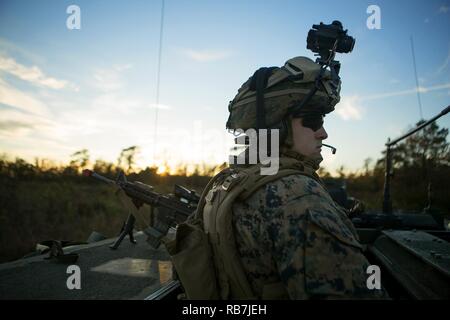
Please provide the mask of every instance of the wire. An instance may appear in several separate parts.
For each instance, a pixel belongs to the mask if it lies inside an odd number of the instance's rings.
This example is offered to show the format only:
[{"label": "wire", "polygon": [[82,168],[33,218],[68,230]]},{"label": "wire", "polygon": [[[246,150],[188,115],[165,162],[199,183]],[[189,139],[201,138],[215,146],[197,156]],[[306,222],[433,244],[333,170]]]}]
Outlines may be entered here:
[{"label": "wire", "polygon": [[413,40],[412,35],[410,38],[412,54],[413,60],[414,70],[416,85],[417,95],[418,99],[419,109],[421,119],[423,119],[422,106],[421,102],[419,86],[417,74],[416,64],[414,48]]},{"label": "wire", "polygon": [[161,64],[162,46],[163,34],[164,18],[164,14],[165,0],[162,0],[161,15],[160,34],[159,45],[158,64],[157,75],[156,98],[155,113],[154,132],[153,137],[154,135],[153,152],[153,160],[155,160],[156,156],[157,136],[158,114],[159,104],[160,82]]}]

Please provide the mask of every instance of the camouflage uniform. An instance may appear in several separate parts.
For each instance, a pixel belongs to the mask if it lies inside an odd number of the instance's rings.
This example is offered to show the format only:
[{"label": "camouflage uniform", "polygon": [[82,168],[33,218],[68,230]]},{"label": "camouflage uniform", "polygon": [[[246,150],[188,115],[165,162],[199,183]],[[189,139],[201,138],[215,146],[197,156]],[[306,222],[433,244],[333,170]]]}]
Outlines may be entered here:
[{"label": "camouflage uniform", "polygon": [[[369,264],[362,254],[356,231],[343,210],[333,200],[318,180],[302,175],[289,175],[267,184],[251,195],[246,201],[233,203],[233,225],[235,232],[236,244],[242,264],[254,293],[259,297],[263,297],[263,287],[271,283],[282,282],[291,299],[323,298],[327,299],[352,298],[387,298],[385,290],[367,290],[366,282],[369,275],[365,272]],[[292,152],[289,154],[307,166],[318,169],[318,162]]]},{"label": "camouflage uniform", "polygon": [[340,81],[336,71],[332,73],[310,59],[296,56],[280,68],[261,68],[240,88],[237,95],[229,104],[230,115],[226,127],[232,130],[240,130],[268,128],[279,129],[281,153],[280,165],[285,168],[278,172],[279,176],[264,180],[263,176],[254,176],[260,167],[253,167],[247,163],[243,168],[227,168],[209,182],[203,193],[196,212],[191,219],[178,227],[176,240],[168,248],[188,298],[193,299],[239,299],[260,298],[264,299],[357,298],[387,298],[384,290],[368,290],[367,284],[368,275],[366,271],[369,264],[363,254],[355,229],[343,210],[332,199],[315,173],[322,159],[308,159],[293,151],[294,138],[291,125],[292,118],[298,117],[323,116],[333,111],[340,98]]}]

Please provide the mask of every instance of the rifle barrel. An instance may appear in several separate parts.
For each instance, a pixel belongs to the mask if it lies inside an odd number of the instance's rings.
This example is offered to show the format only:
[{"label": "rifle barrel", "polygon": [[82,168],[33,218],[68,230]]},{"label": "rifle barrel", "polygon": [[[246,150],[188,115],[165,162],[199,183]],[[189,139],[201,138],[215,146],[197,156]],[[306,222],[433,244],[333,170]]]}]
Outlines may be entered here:
[{"label": "rifle barrel", "polygon": [[87,170],[83,170],[83,175],[95,178],[111,185],[115,185],[120,187],[129,197],[137,199],[151,206],[159,207],[164,207],[171,210],[175,213],[179,213],[186,217],[190,215],[190,214],[196,209],[192,207],[176,198],[172,199],[162,194],[152,191],[146,189],[132,182],[122,181],[120,179],[116,181],[112,180],[94,172],[94,171],[86,169]]},{"label": "rifle barrel", "polygon": [[110,179],[107,178],[99,174],[98,174],[91,170],[87,169],[83,170],[83,175],[86,176],[92,177],[107,183],[110,184],[116,185],[116,183],[114,180]]}]

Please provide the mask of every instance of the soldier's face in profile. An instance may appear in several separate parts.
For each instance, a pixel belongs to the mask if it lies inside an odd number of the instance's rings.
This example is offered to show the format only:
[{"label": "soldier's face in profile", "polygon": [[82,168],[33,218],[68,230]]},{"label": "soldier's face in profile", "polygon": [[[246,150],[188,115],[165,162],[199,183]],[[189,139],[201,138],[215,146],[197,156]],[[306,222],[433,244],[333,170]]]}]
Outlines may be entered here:
[{"label": "soldier's face in profile", "polygon": [[292,121],[293,145],[292,149],[297,152],[305,156],[311,157],[315,157],[320,155],[321,151],[322,141],[326,139],[328,136],[323,126],[323,116],[314,116],[316,117],[300,118],[293,118]]}]

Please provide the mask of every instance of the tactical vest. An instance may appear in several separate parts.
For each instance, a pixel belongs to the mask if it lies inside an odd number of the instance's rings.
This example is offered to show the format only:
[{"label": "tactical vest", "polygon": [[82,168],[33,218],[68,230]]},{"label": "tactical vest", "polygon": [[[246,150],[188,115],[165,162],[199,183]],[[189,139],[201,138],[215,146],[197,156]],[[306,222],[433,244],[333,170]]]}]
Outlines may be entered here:
[{"label": "tactical vest", "polygon": [[239,256],[235,240],[232,219],[232,205],[237,201],[244,201],[260,188],[268,183],[289,175],[298,174],[305,175],[321,183],[320,179],[312,168],[306,166],[301,162],[293,158],[280,157],[279,170],[276,175],[260,175],[261,164],[255,165],[245,168],[227,168],[211,179],[203,192],[196,212],[185,222],[178,226],[175,240],[166,243],[166,247],[172,258],[173,265],[189,299],[284,299],[289,298],[286,290],[281,282],[266,284],[261,297],[255,295],[248,281]]}]

